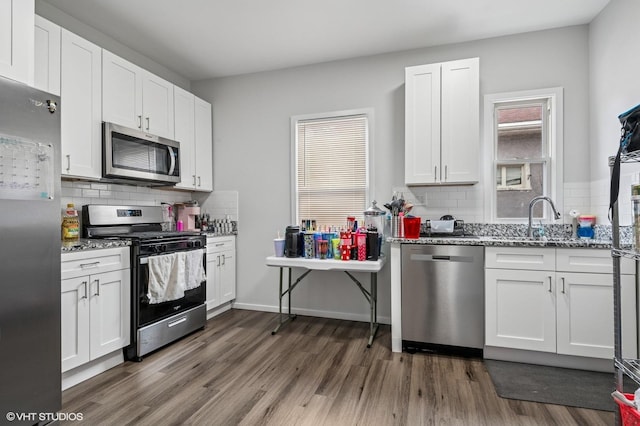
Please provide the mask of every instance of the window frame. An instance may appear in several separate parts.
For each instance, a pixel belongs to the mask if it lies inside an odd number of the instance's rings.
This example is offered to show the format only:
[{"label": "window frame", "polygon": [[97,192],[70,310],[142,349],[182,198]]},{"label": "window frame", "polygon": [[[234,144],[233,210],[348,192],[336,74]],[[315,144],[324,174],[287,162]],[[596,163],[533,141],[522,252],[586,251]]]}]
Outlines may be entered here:
[{"label": "window frame", "polygon": [[[483,190],[485,202],[484,214],[486,223],[526,223],[528,218],[497,218],[497,177],[496,164],[509,162],[497,160],[496,155],[497,128],[495,114],[496,105],[512,102],[521,103],[531,101],[546,100],[548,109],[547,136],[548,151],[546,156],[548,169],[545,173],[550,177],[545,180],[544,194],[552,198],[559,212],[563,212],[564,203],[563,192],[563,87],[554,87],[550,88],[490,94],[484,95],[483,119],[484,133],[484,186]],[[543,211],[543,222],[548,222],[550,217],[547,205]],[[524,161],[516,161],[520,164]]]},{"label": "window frame", "polygon": [[357,108],[359,109],[342,110],[291,116],[290,121],[290,191],[291,195],[290,218],[290,223],[295,224],[300,224],[303,218],[299,218],[298,203],[297,172],[298,172],[297,156],[297,139],[298,135],[297,130],[297,124],[299,121],[328,119],[362,115],[366,116],[367,120],[366,163],[366,177],[365,204],[361,212],[354,212],[354,216],[363,216],[367,206],[371,203],[374,184],[372,170],[373,161],[374,123],[374,113],[373,108]]},{"label": "window frame", "polygon": [[[498,165],[501,169],[501,183],[497,185],[497,191],[517,191],[530,190],[531,188],[529,176],[530,174],[530,162],[518,162],[510,163],[503,161],[499,161]],[[518,185],[507,185],[507,168],[512,167],[512,168],[519,167],[520,169],[521,183]],[[496,184],[497,182],[497,176],[496,174]]]}]

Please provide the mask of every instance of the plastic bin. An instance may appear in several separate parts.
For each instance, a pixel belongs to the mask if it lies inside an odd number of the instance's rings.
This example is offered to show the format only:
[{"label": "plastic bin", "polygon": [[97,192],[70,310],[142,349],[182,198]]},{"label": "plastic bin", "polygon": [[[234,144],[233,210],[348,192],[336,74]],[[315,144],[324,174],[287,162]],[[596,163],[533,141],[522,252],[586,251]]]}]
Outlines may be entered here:
[{"label": "plastic bin", "polygon": [[411,239],[415,239],[419,238],[420,234],[420,227],[421,217],[404,217],[404,238]]},{"label": "plastic bin", "polygon": [[[614,401],[618,404],[620,411],[620,417],[622,421],[622,426],[640,426],[640,412],[634,407],[627,405],[623,402],[618,399],[614,396]],[[632,401],[634,400],[634,394],[622,393],[627,400]]]}]

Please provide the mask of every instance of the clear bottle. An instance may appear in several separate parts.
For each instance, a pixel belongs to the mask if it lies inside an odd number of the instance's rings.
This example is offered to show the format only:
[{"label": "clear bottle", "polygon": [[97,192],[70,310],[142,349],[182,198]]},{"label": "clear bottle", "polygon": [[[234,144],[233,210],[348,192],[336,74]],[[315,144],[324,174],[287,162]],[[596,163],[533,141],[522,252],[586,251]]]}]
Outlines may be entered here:
[{"label": "clear bottle", "polygon": [[78,214],[77,210],[75,208],[73,203],[67,204],[67,208],[63,210],[62,217],[62,236],[61,234],[62,241],[78,241],[80,236],[80,230]]}]

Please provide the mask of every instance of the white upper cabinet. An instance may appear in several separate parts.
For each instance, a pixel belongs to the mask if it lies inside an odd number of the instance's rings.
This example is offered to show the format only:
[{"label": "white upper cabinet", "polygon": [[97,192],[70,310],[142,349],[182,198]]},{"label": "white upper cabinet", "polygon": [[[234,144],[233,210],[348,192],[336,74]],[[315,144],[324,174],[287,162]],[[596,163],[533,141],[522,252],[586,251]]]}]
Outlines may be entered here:
[{"label": "white upper cabinet", "polygon": [[102,173],[101,154],[102,147],[101,128],[101,48],[94,44],[62,28],[61,39],[61,134],[62,156],[62,176],[69,176],[96,179],[100,178]]},{"label": "white upper cabinet", "polygon": [[136,129],[174,140],[174,88],[173,84],[158,77],[130,62],[103,49],[103,79],[102,83],[103,95],[103,121],[115,123],[127,127]]},{"label": "white upper cabinet", "polygon": [[180,170],[182,181],[175,186],[178,188],[201,191],[213,191],[212,166],[212,128],[211,107],[209,103],[178,87],[174,87],[175,95],[174,99],[175,107],[175,138],[180,144],[181,161]]},{"label": "white upper cabinet", "polygon": [[196,97],[195,100],[195,131],[196,153],[196,171],[197,173],[196,190],[209,191],[213,191],[212,158],[212,113],[211,104]]},{"label": "white upper cabinet", "polygon": [[175,188],[194,189],[196,182],[195,162],[196,158],[195,143],[195,96],[179,87],[174,87],[175,124],[175,138],[180,144],[180,168],[181,182],[177,183]]},{"label": "white upper cabinet", "polygon": [[31,85],[34,81],[34,32],[35,6],[34,0],[0,0],[0,75],[15,80]]},{"label": "white upper cabinet", "polygon": [[34,33],[35,39],[35,52],[34,59],[35,63],[34,78],[34,87],[41,90],[58,95],[60,94],[61,27],[37,15],[35,17],[35,29]]},{"label": "white upper cabinet", "polygon": [[405,183],[409,185],[453,184],[470,184],[478,182],[479,128],[479,57],[462,60],[409,67],[405,69]]}]

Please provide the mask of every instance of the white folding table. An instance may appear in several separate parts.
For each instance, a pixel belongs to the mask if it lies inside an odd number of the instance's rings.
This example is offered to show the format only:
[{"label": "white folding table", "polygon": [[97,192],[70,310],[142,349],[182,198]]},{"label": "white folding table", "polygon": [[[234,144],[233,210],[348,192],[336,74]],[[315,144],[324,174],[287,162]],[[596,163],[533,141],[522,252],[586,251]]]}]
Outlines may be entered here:
[{"label": "white folding table", "polygon": [[[291,313],[291,291],[312,271],[343,271],[356,284],[370,305],[370,335],[367,347],[371,347],[373,340],[378,329],[377,316],[377,273],[383,268],[387,258],[383,256],[376,261],[368,260],[368,261],[324,259],[291,258],[270,256],[266,258],[266,266],[279,267],[279,323],[272,333],[277,333],[281,326],[287,322],[295,319],[297,315]],[[358,279],[354,277],[353,272],[370,272],[370,290],[366,289]],[[292,268],[307,269],[302,273],[292,285]],[[282,301],[285,294],[288,298],[288,312],[283,320]],[[283,291],[283,269],[288,268],[288,287]]]}]

